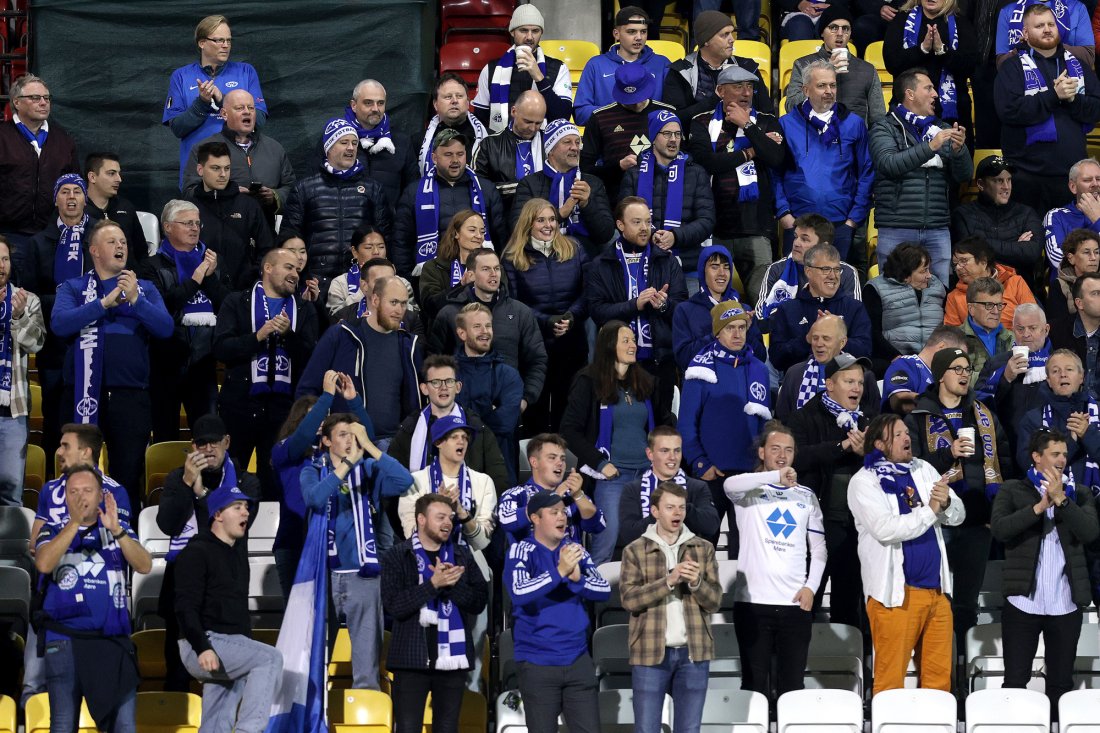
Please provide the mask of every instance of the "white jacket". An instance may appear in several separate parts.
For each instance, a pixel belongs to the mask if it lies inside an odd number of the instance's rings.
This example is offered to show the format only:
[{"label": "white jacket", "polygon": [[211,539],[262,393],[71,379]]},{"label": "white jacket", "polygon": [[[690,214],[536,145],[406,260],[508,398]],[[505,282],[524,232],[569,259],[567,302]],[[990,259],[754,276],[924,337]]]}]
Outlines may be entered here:
[{"label": "white jacket", "polygon": [[883,491],[877,476],[871,469],[863,468],[854,475],[849,484],[847,497],[858,534],[858,549],[864,593],[887,607],[897,607],[903,605],[905,590],[902,542],[920,537],[929,527],[934,528],[940,555],[940,584],[944,593],[952,593],[952,580],[940,525],[957,526],[965,520],[965,510],[959,497],[949,489],[950,501],[946,510],[936,515],[928,505],[932,486],[941,476],[929,463],[919,459],[913,459],[911,473],[918,493],[925,504],[902,516],[896,497]]},{"label": "white jacket", "polygon": [[[463,535],[471,550],[475,551],[482,550],[489,545],[490,539],[494,526],[494,512],[497,500],[494,484],[488,475],[471,469],[467,465],[466,470],[469,476],[475,509],[476,525],[472,532],[463,527]],[[415,503],[419,497],[434,491],[436,487],[430,486],[429,467],[412,473],[414,485],[399,498],[398,512],[405,536],[409,537],[416,528],[415,511]]]}]

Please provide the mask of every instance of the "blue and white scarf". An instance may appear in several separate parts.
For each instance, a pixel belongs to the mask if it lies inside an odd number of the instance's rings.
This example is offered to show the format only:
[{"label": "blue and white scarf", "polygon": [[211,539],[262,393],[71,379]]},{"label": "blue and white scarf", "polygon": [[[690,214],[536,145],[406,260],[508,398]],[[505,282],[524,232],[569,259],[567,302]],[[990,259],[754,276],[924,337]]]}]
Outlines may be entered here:
[{"label": "blue and white scarf", "polygon": [[1036,2],[1036,0],[1016,0],[1008,21],[1008,41],[1009,47],[1015,47],[1023,38],[1023,18],[1027,7],[1036,4],[1047,5],[1053,12],[1060,31],[1060,37],[1064,39],[1069,36],[1072,29],[1069,23],[1071,16],[1070,9],[1063,0],[1053,0],[1053,2]]},{"label": "blue and white scarf", "polygon": [[[598,432],[596,446],[597,450],[604,455],[607,460],[611,461],[611,447],[613,431],[614,412],[615,404],[600,404],[599,412]],[[655,423],[651,399],[644,400],[647,411],[647,433],[654,429]]]},{"label": "blue and white scarf", "polygon": [[819,139],[824,145],[838,144],[840,140],[838,109],[835,103],[830,110],[828,122],[815,112],[809,99],[805,99],[800,105],[798,109],[808,123],[818,134]]},{"label": "blue and white scarf", "polygon": [[[1052,349],[1050,340],[1048,338],[1039,351],[1031,351],[1028,356],[1029,366],[1023,377],[1023,385],[1035,384],[1047,380],[1046,365]],[[979,399],[987,399],[994,394],[1003,376],[1008,361],[992,372],[985,382],[976,386],[976,393]]]},{"label": "blue and white scarf", "polygon": [[[196,514],[193,510],[189,518],[180,533],[170,538],[168,552],[166,556],[166,562],[173,562],[181,551],[185,548],[191,539],[197,534],[198,526]],[[208,496],[220,489],[238,487],[236,470],[232,460],[226,454],[222,468],[222,476],[218,486],[208,491]]]},{"label": "blue and white scarf", "polygon": [[[671,162],[666,170],[667,181],[663,211],[663,222],[656,228],[670,231],[682,227],[684,191],[684,181],[687,156],[681,151]],[[654,207],[654,178],[657,171],[661,168],[652,150],[647,150],[640,156],[638,166],[637,195],[646,200],[652,210]]]},{"label": "blue and white scarf", "polygon": [[936,118],[930,115],[926,116],[918,115],[899,104],[894,107],[893,112],[902,122],[905,127],[917,141],[926,142],[932,139],[939,128],[935,127]]},{"label": "blue and white scarf", "polygon": [[12,303],[13,287],[9,281],[4,290],[4,296],[0,304],[0,405],[6,406],[10,405],[13,387],[13,366],[14,346],[12,330]]},{"label": "blue and white scarf", "polygon": [[[117,317],[131,314],[133,307],[124,297],[119,304],[111,309],[102,317],[88,324],[81,329],[77,342],[77,353],[74,357],[74,368],[75,392],[78,397],[75,401],[73,421],[82,424],[98,424],[104,357],[101,328],[101,323],[104,318]],[[88,272],[83,291],[85,305],[101,299],[105,294],[105,285],[98,277],[94,269]],[[144,293],[139,281],[138,286],[139,296]],[[112,280],[111,291],[114,286]]]},{"label": "blue and white scarf", "polygon": [[537,132],[531,140],[516,139],[517,143],[515,157],[515,177],[518,182],[530,174],[543,170],[543,144],[541,132]]},{"label": "blue and white scarf", "polygon": [[[639,257],[635,256],[628,260],[624,251],[621,236],[615,245],[615,252],[622,269],[626,293],[626,300],[631,301],[635,300],[650,286],[648,281],[651,251],[648,243]],[[652,357],[653,343],[651,326],[641,310],[630,322],[630,326],[635,335],[637,349],[636,356],[638,362]]]},{"label": "blue and white scarf", "polygon": [[346,106],[344,119],[356,129],[360,139],[360,146],[372,155],[385,151],[394,155],[395,149],[392,138],[388,114],[384,114],[379,124],[372,129],[367,129],[360,124],[351,107]]},{"label": "blue and white scarf", "polygon": [[[1085,471],[1083,479],[1086,486],[1090,488],[1095,496],[1100,496],[1100,468],[1095,459],[1086,452]],[[1100,408],[1094,398],[1089,394],[1087,408],[1089,425],[1100,427]],[[1051,406],[1047,403],[1042,409],[1042,428],[1050,428],[1053,420]],[[1072,478],[1072,469],[1067,466],[1067,470]],[[1058,427],[1064,428],[1064,425]]]},{"label": "blue and white scarf", "polygon": [[[739,202],[755,201],[759,199],[759,187],[757,170],[753,160],[749,160],[736,168],[739,187]],[[708,132],[713,151],[717,150],[717,144],[725,119],[724,104],[720,100],[708,125]],[[743,128],[738,127],[734,141],[733,151],[740,151],[751,147],[751,141],[745,136]],[[754,107],[749,114],[750,123],[755,124],[757,117]]]},{"label": "blue and white scarf", "polygon": [[[1042,73],[1038,69],[1032,56],[1032,49],[1026,48],[1018,51],[1024,78],[1024,96],[1030,96],[1047,91],[1048,87]],[[1058,138],[1053,113],[1045,121],[1027,127],[1025,143],[1029,145],[1042,142],[1056,142]],[[1077,79],[1077,94],[1083,93],[1085,88],[1084,73],[1081,63],[1067,48],[1063,53],[1066,75]],[[1086,134],[1092,129],[1092,125],[1082,125],[1082,129]]]},{"label": "blue and white scarf", "polygon": [[361,285],[361,280],[362,274],[358,262],[353,260],[347,274],[347,287],[348,297],[353,296],[359,293]]},{"label": "blue and white scarf", "polygon": [[[489,127],[491,133],[501,132],[508,125],[509,117],[510,87],[512,75],[516,59],[516,48],[514,44],[497,62],[490,81],[489,95],[490,103]],[[533,54],[537,64],[543,76],[547,76],[547,69],[545,55],[541,46],[535,49]]]},{"label": "blue and white scarf", "polygon": [[[1041,495],[1045,495],[1047,490],[1045,485],[1046,481],[1046,477],[1040,473],[1033,464],[1027,471],[1027,476],[1033,486]],[[1067,498],[1071,501],[1076,502],[1076,485],[1070,469],[1067,473],[1063,473],[1062,478],[1063,488]],[[1049,518],[1053,516],[1054,505],[1052,505],[1046,509],[1046,516]]]},{"label": "blue and white scarf", "polygon": [[18,115],[14,115],[14,123],[16,127],[23,136],[32,146],[35,150],[36,154],[40,156],[46,142],[48,135],[48,122],[43,122],[37,133],[32,133],[28,127],[19,119]]},{"label": "blue and white scarf", "polygon": [[[550,201],[558,212],[569,197],[573,184],[580,175],[579,166],[562,173],[558,172],[548,164],[542,170],[551,178],[550,195]],[[580,204],[576,204],[567,219],[561,223],[561,233],[576,237],[588,237],[588,231],[581,218]]]},{"label": "blue and white scarf", "polygon": [[806,363],[796,400],[796,409],[800,409],[818,394],[825,391],[824,377],[822,367],[812,355]]},{"label": "blue and white scarf", "polygon": [[[464,461],[459,468],[459,474],[457,478],[458,502],[468,512],[473,510],[473,495],[471,479]],[[441,493],[441,489],[446,483],[438,456],[436,456],[429,466],[429,483],[432,492]],[[452,541],[458,540],[459,544],[465,545],[466,541],[462,534],[460,525],[456,520],[452,532]]]},{"label": "blue and white scarf", "polygon": [[[372,514],[374,509],[370,492],[371,485],[367,474],[364,460],[360,460],[348,473],[338,492],[349,495],[356,545],[358,567],[357,572],[360,577],[378,577],[381,569],[375,537]],[[328,541],[329,569],[334,570],[352,570],[343,568],[340,562],[336,541],[336,519],[339,513],[339,498],[335,492],[329,499],[326,511],[328,522]],[[325,479],[332,470],[327,452],[320,457],[318,466],[321,480]]]},{"label": "blue and white scarf", "polygon": [[888,460],[882,451],[876,448],[867,454],[864,459],[864,467],[874,472],[879,480],[880,487],[884,492],[896,498],[900,515],[910,514],[914,508],[923,506],[923,501],[918,492],[911,473],[911,463],[897,463]]},{"label": "blue and white scarf", "polygon": [[[434,454],[433,447],[429,439],[429,425],[432,415],[432,408],[430,404],[421,411],[411,437],[409,459],[409,469],[411,473],[421,470],[431,462]],[[452,405],[449,415],[460,417],[465,424],[468,418],[464,410],[457,402]]]},{"label": "blue and white scarf", "polygon": [[743,380],[732,379],[727,382],[721,382],[723,390],[737,392],[744,405],[743,410],[746,414],[756,416],[765,421],[771,419],[772,413],[769,404],[769,376],[767,368],[764,363],[754,357],[749,346],[738,352],[727,351],[716,338],[692,359],[685,373],[685,380],[697,379],[712,384],[719,384],[717,364],[725,364],[734,369],[745,367],[745,371],[737,373],[744,376]]},{"label": "blue and white scarf", "polygon": [[[958,120],[958,99],[957,90],[954,78],[950,71],[945,67],[941,73],[937,88],[938,98],[942,111],[942,118],[946,120]],[[907,15],[903,28],[903,49],[915,48],[920,45],[919,32],[922,22],[923,11],[918,3]],[[954,14],[946,15],[947,36],[944,40],[944,44],[950,51],[957,51],[959,42],[956,24],[956,18]],[[935,22],[934,18],[931,23]]]},{"label": "blue and white scarf", "polygon": [[[434,167],[431,158],[434,140],[440,123],[439,115],[434,115],[428,124],[418,156],[419,169],[422,176]],[[474,132],[474,140],[470,141],[471,147],[486,137],[489,133],[484,126],[473,113],[468,113],[467,118]]]},{"label": "blue and white scarf", "polygon": [[794,259],[793,255],[788,255],[785,259],[783,270],[778,279],[772,286],[761,304],[759,312],[762,319],[767,319],[774,313],[783,302],[796,297],[799,284],[799,275],[798,264]]},{"label": "blue and white scarf", "polygon": [[[641,477],[640,495],[641,507],[641,515],[643,519],[648,519],[650,515],[651,501],[652,494],[663,480],[657,477],[650,467]],[[668,479],[686,490],[687,486],[687,477],[683,470],[679,469],[673,478]]]},{"label": "blue and white scarf", "polygon": [[836,419],[836,424],[841,428],[845,430],[859,430],[858,424],[860,419],[863,415],[861,409],[849,410],[845,408],[831,398],[827,392],[821,392],[822,403],[825,407]]},{"label": "blue and white scarf", "polygon": [[[290,395],[291,391],[291,359],[284,345],[284,338],[279,333],[273,333],[267,338],[264,349],[253,356],[251,363],[251,384],[250,395],[274,393]],[[256,333],[269,320],[278,314],[270,313],[262,282],[258,280],[252,289],[252,332]],[[293,296],[285,297],[283,310],[290,320],[290,331],[297,331],[297,306]]]},{"label": "blue and white scarf", "polygon": [[[436,626],[437,638],[435,669],[442,670],[469,669],[469,662],[467,656],[465,631],[460,611],[444,590],[430,600],[420,609],[419,622],[422,627]],[[411,537],[412,548],[416,557],[419,584],[429,583],[433,574],[430,558],[419,540],[418,532],[414,531]],[[455,552],[453,542],[446,542],[441,545],[437,555],[438,562],[454,564]]]},{"label": "blue and white scarf", "polygon": [[350,168],[344,170],[338,169],[332,166],[327,160],[323,162],[322,166],[324,170],[339,180],[347,179],[353,177],[361,172],[364,167],[360,160],[357,157],[354,163]]},{"label": "blue and white scarf", "polygon": [[79,277],[85,273],[82,243],[83,235],[89,221],[89,216],[85,213],[80,222],[72,226],[65,225],[61,218],[57,218],[57,226],[60,234],[54,257],[54,282],[59,284],[73,278]]},{"label": "blue and white scarf", "polygon": [[[179,285],[183,286],[187,281],[192,279],[195,270],[203,261],[208,247],[200,241],[197,247],[187,253],[177,250],[165,239],[161,242],[158,252],[174,262]],[[216,317],[212,303],[200,286],[183,307],[181,322],[182,326],[199,326],[212,327],[216,325]]]},{"label": "blue and white scarf", "polygon": [[[415,196],[415,222],[417,238],[416,247],[416,264],[413,271],[413,275],[419,276],[425,262],[435,257],[438,250],[439,240],[439,183],[436,177],[436,167],[433,165],[421,180]],[[467,166],[463,175],[468,179],[471,203],[469,208],[477,213],[487,222],[488,218],[484,198],[475,172]],[[490,233],[487,228],[483,247],[493,247]]]},{"label": "blue and white scarf", "polygon": [[465,266],[457,258],[451,262],[451,270],[449,283],[451,288],[458,286],[461,282],[466,270]]}]

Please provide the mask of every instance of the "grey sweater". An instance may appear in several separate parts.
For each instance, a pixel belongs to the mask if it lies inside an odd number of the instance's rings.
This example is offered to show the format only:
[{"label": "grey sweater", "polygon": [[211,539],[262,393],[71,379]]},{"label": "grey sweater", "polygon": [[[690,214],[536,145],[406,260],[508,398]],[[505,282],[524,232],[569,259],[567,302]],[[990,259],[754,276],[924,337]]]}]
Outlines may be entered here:
[{"label": "grey sweater", "polygon": [[[848,72],[837,75],[837,101],[862,118],[867,124],[868,128],[885,114],[886,109],[881,85],[875,66],[850,54]],[[804,101],[806,97],[803,90],[805,68],[816,60],[830,60],[830,56],[821,46],[815,53],[796,59],[788,86],[785,92],[788,112]]]}]

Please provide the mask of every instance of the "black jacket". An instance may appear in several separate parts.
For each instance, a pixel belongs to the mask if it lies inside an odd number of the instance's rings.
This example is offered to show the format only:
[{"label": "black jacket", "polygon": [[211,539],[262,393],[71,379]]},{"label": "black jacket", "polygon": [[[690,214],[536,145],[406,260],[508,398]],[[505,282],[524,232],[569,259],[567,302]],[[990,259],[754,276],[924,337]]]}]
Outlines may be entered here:
[{"label": "black jacket", "polygon": [[251,623],[249,613],[249,583],[250,567],[247,552],[240,552],[241,548],[247,549],[247,539],[237,540],[232,547],[208,531],[198,533],[180,554],[175,563],[175,611],[178,622],[180,638],[187,640],[197,655],[212,648],[205,632],[209,631],[231,635],[251,636]]},{"label": "black jacket", "polygon": [[175,322],[173,339],[155,340],[150,343],[150,355],[164,363],[193,363],[213,354],[214,328],[185,326],[181,324],[184,307],[200,289],[211,302],[215,315],[221,308],[222,304],[233,288],[228,276],[222,268],[220,260],[214,274],[205,277],[201,286],[191,278],[186,278],[181,284],[175,264],[167,255],[160,253],[144,261],[139,269],[139,278],[151,280],[161,294],[165,307]]},{"label": "black jacket", "polygon": [[[464,462],[470,469],[489,475],[497,489],[498,495],[508,488],[508,478],[503,456],[495,436],[489,431],[484,422],[476,413],[466,409],[466,422],[477,431],[464,457]],[[418,411],[405,418],[390,443],[386,453],[408,468],[410,463],[411,440],[420,415]],[[430,458],[436,456],[439,451],[429,443],[428,448]],[[428,422],[429,431],[436,418],[432,415]]]},{"label": "black jacket", "polygon": [[[1003,571],[1003,595],[1029,595],[1035,590],[1035,576],[1040,548],[1048,520],[1045,513],[1036,516],[1033,508],[1041,497],[1029,479],[1009,481],[1003,484],[993,504],[990,526],[992,536],[1004,544],[1005,556]],[[1079,487],[1074,498],[1063,507],[1054,508],[1053,525],[1058,531],[1058,536],[1063,552],[1074,603],[1082,607],[1091,604],[1092,596],[1084,546],[1095,541],[1100,534],[1094,498],[1087,487]]]},{"label": "black jacket", "polygon": [[[694,533],[704,539],[716,538],[720,529],[720,518],[713,503],[709,487],[704,481],[689,477],[685,488],[688,494],[684,524]],[[620,524],[618,546],[623,547],[642,536],[648,526],[657,522],[652,515],[642,517],[640,492],[642,482],[636,481],[624,486],[619,508]]]},{"label": "black jacket", "polygon": [[[1017,375],[1016,379],[1009,381],[1003,378],[998,379],[995,385],[987,385],[993,374],[1004,367],[1012,356],[1012,351],[1005,351],[989,357],[984,363],[974,388],[983,395],[983,400],[995,413],[1000,422],[998,436],[1003,431],[1003,436],[1014,452],[1019,446],[1019,437],[1016,432],[1025,414],[1035,407],[1043,404],[1039,388],[1047,383],[1043,381],[1024,385],[1025,374]],[[1002,457],[1002,471],[1006,473],[1006,478],[1019,476],[1014,463],[1007,457]],[[1028,436],[1022,436],[1025,444]]]},{"label": "black jacket", "polygon": [[[616,249],[611,249],[594,260],[585,275],[585,290],[589,313],[598,329],[611,320],[618,320],[628,323],[639,314],[634,299],[628,298],[622,265],[618,258]],[[650,326],[653,346],[653,359],[658,362],[673,358],[672,323],[673,312],[678,305],[688,299],[684,274],[678,262],[673,255],[654,246],[651,250],[648,280],[648,285],[657,289],[668,286],[666,307],[662,310],[655,309],[652,305],[645,305],[644,314]]]},{"label": "black jacket", "polygon": [[518,180],[516,176],[516,153],[519,140],[509,127],[500,132],[488,136],[475,144],[470,167],[481,177],[495,184],[503,204],[505,217],[510,218]]},{"label": "black jacket", "polygon": [[[715,88],[707,89],[705,97],[699,102],[697,98],[699,53],[696,51],[670,65],[663,85],[663,101],[674,107],[682,125],[688,125],[693,117],[704,112],[714,112],[719,100]],[[774,106],[768,89],[759,70],[759,65],[755,60],[734,55],[726,65],[740,67],[757,76],[757,80],[754,84],[753,105],[755,109],[772,114]]]},{"label": "black jacket", "polygon": [[[219,394],[219,403],[232,400],[244,404],[250,399],[252,359],[268,350],[267,342],[258,342],[251,324],[253,291],[249,289],[227,295],[218,314],[214,338],[214,356],[225,365],[225,378]],[[318,338],[317,309],[295,295],[298,323],[298,328],[278,337],[291,359],[291,391],[305,369]],[[292,397],[285,394],[284,399],[289,403]]]},{"label": "black jacket", "polygon": [[[974,428],[978,448],[973,456],[965,458],[954,458],[949,447],[934,450],[929,447],[928,433],[930,418],[940,417],[946,425],[952,442],[958,435],[944,415],[944,408],[938,398],[938,387],[934,385],[918,397],[915,409],[904,418],[909,429],[913,456],[925,460],[942,475],[957,463],[962,467],[965,489],[957,491],[967,511],[963,526],[982,526],[989,523],[991,501],[986,495],[986,478],[981,444],[981,432],[974,409],[975,399],[972,391],[963,399],[958,408],[962,415],[963,426]],[[1006,470],[1012,475],[1013,456],[1007,437],[995,412],[989,410],[993,417],[993,423],[999,467],[1003,477]]]},{"label": "black jacket", "polygon": [[369,178],[365,169],[354,176],[340,179],[323,170],[297,181],[284,208],[284,218],[281,231],[293,231],[301,235],[307,244],[310,273],[324,280],[323,292],[327,292],[327,281],[347,270],[351,235],[361,224],[372,224],[378,228],[388,243],[393,235],[392,209],[387,201],[381,184]]},{"label": "black jacket", "polygon": [[[595,175],[581,172],[579,178],[590,186],[590,192],[588,204],[580,209],[580,219],[588,233],[587,241],[581,241],[590,254],[616,236],[616,228],[606,189],[602,181]],[[510,217],[510,227],[514,229],[524,204],[532,198],[551,200],[551,177],[543,171],[526,177],[518,183]],[[574,233],[569,234],[580,240]]]},{"label": "black jacket", "polygon": [[[1038,292],[1035,285],[1044,284],[1037,270],[1046,266],[1044,247],[1045,233],[1041,217],[1028,205],[1011,201],[1004,205],[997,205],[986,193],[979,193],[976,200],[961,205],[954,209],[951,216],[951,231],[953,240],[957,242],[966,236],[981,235],[995,251],[997,262],[1014,268],[1029,284],[1034,292]],[[1026,232],[1031,232],[1032,236],[1029,241],[1020,241],[1019,237]]]},{"label": "black jacket", "polygon": [[[695,272],[701,243],[712,235],[715,223],[715,210],[709,175],[697,164],[689,159],[684,168],[683,194],[681,225],[673,231],[676,250],[684,272]],[[653,226],[661,230],[664,219],[668,184],[668,176],[658,168],[654,175],[651,210]],[[635,166],[624,173],[617,201],[621,201],[624,197],[638,195],[639,168]]]},{"label": "black jacket", "polygon": [[467,547],[456,544],[454,548],[454,564],[462,566],[466,569],[455,585],[447,589],[436,589],[429,581],[419,582],[418,560],[410,539],[394,546],[382,556],[380,586],[382,604],[393,620],[392,634],[386,661],[386,668],[392,670],[410,670],[422,672],[433,668],[437,655],[437,626],[421,626],[419,619],[420,609],[431,600],[438,599],[452,602],[461,612],[465,636],[465,646],[468,662],[471,669],[476,651],[472,637],[473,620],[485,608],[488,598],[488,585]]},{"label": "black jacket", "polygon": [[[399,274],[409,278],[416,263],[417,241],[416,215],[417,209],[417,194],[421,186],[421,178],[407,185],[401,196],[395,214],[393,240],[387,251]],[[462,210],[471,208],[471,193],[467,170],[457,182],[451,184],[436,176],[438,195],[437,225],[440,238],[455,214]],[[499,252],[507,242],[510,231],[507,227],[503,204],[494,184],[478,174],[477,178],[486,213],[486,235]]]},{"label": "black jacket", "polygon": [[[1087,364],[1087,336],[1074,336],[1074,329],[1078,319],[1078,314],[1070,314],[1069,316],[1050,322],[1049,338],[1052,352],[1062,348],[1069,349],[1078,355],[1083,364]],[[1086,375],[1086,386],[1090,383]],[[42,307],[45,308],[45,302]]]},{"label": "black jacket", "polygon": [[85,211],[90,218],[89,229],[96,220],[109,219],[117,223],[122,229],[126,237],[128,246],[127,267],[133,270],[148,257],[148,244],[146,240],[144,231],[133,204],[124,198],[117,196],[108,200],[106,208],[102,210],[95,205],[90,198],[86,198]]},{"label": "black jacket", "polygon": [[[404,188],[419,177],[417,158],[418,147],[414,147],[409,135],[391,125],[391,140],[395,149],[394,154],[387,151],[372,154],[360,145],[358,158],[365,168],[366,176],[380,184],[385,195],[386,202],[392,210],[396,205]],[[326,158],[322,146],[319,142],[307,160],[307,170],[319,170]]]},{"label": "black jacket", "polygon": [[[50,318],[54,305],[58,283],[54,275],[55,255],[60,236],[55,209],[55,215],[49,220],[44,228],[33,236],[30,248],[24,255],[21,262],[14,262],[14,283],[39,295],[47,334],[44,346],[36,355],[37,369],[61,369],[67,345],[66,341],[58,338],[51,329]],[[83,264],[88,268],[92,267],[88,248],[88,236],[82,237]]]},{"label": "black jacket", "polygon": [[[863,467],[863,457],[841,447],[841,443],[847,438],[847,431],[838,425],[836,419],[825,407],[820,393],[806,403],[801,410],[797,410],[790,415],[787,423],[793,434],[798,447],[793,466],[798,473],[800,483],[814,491],[820,501],[826,519],[842,520],[838,514],[829,515],[829,509],[843,507],[846,520],[851,522],[850,513],[847,509],[846,490],[848,480]],[[873,416],[865,413],[858,420],[858,428],[864,431]],[[832,496],[833,488],[844,486],[845,497]]]},{"label": "black jacket", "polygon": [[262,258],[274,245],[274,239],[263,212],[258,203],[252,197],[241,195],[231,183],[224,191],[205,191],[199,186],[186,197],[198,207],[203,227],[201,240],[219,255],[219,266],[226,274],[235,289],[243,289],[254,283],[259,277],[259,266]]}]

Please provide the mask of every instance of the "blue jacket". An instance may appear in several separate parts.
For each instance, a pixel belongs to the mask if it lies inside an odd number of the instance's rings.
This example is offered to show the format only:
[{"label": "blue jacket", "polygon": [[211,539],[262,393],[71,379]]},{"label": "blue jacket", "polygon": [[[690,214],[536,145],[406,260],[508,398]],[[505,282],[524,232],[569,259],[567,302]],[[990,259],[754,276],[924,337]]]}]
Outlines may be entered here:
[{"label": "blue jacket", "polygon": [[[359,399],[369,412],[363,383],[364,370],[367,366],[364,341],[361,330],[370,327],[363,318],[355,322],[344,321],[328,329],[318,342],[298,383],[295,397],[321,394],[324,375],[330,369],[342,372],[351,376]],[[423,356],[418,337],[408,331],[398,330],[402,343],[402,354],[408,354],[395,368],[401,368],[405,376],[402,386],[402,414],[406,416],[421,408],[418,374],[422,365]],[[338,395],[333,402],[333,412],[351,411],[349,403]]]},{"label": "blue jacket", "polygon": [[[1090,423],[1087,430],[1080,440],[1074,439],[1066,430],[1066,421],[1072,411],[1088,413],[1089,392],[1084,387],[1074,394],[1067,397],[1057,396],[1046,382],[1041,382],[1038,391],[1038,404],[1051,406],[1051,428],[1060,430],[1067,435],[1067,468],[1072,469],[1075,482],[1079,488],[1083,487],[1086,459],[1100,460],[1100,429]],[[1015,459],[1022,472],[1033,466],[1028,446],[1031,436],[1042,427],[1043,405],[1027,411],[1017,426],[1017,445]]]},{"label": "blue jacket", "polygon": [[588,614],[583,601],[606,601],[610,596],[610,585],[599,573],[586,550],[581,562],[581,580],[576,582],[561,577],[557,568],[561,549],[570,541],[565,541],[553,551],[532,538],[517,541],[510,547],[504,570],[504,583],[512,603],[514,650],[515,661],[550,666],[568,666],[587,652]]},{"label": "blue jacket", "polygon": [[[674,358],[681,372],[686,370],[689,363],[699,351],[713,340],[713,328],[710,311],[715,304],[706,288],[705,271],[706,262],[714,255],[722,255],[730,262],[732,283],[733,265],[727,248],[719,244],[702,248],[698,255],[697,274],[700,290],[676,307],[673,314],[672,331]],[[747,336],[747,342],[756,357],[765,362],[768,357],[762,334],[755,318],[751,321]],[[729,284],[723,300],[735,299],[743,303],[745,299]]]},{"label": "blue jacket", "polygon": [[[322,480],[320,476],[320,467],[311,462],[302,468],[300,474],[300,485],[306,507],[314,511],[324,511],[331,496],[336,495],[338,512],[335,522],[335,542],[341,567],[346,569],[359,568],[351,501],[351,494],[340,491],[341,481],[335,473],[331,472]],[[408,490],[414,482],[410,472],[396,460],[385,453],[378,460],[366,456],[362,460],[366,468],[366,474],[371,484],[372,502],[375,507],[380,506],[381,499],[399,496]],[[375,532],[377,538],[378,531],[377,526]]]},{"label": "blue jacket", "polygon": [[865,308],[861,302],[839,292],[831,298],[819,298],[811,296],[808,286],[803,286],[799,291],[797,297],[783,302],[770,319],[772,323],[769,355],[774,366],[782,372],[800,361],[805,362],[811,355],[810,347],[806,339],[809,329],[818,317],[818,311],[824,311],[842,317],[848,330],[848,340],[844,351],[855,356],[870,357],[872,344],[871,323]]},{"label": "blue jacket", "polygon": [[462,349],[454,354],[458,367],[457,377],[462,383],[462,389],[457,396],[457,402],[464,408],[477,414],[493,434],[499,439],[514,435],[520,417],[520,404],[524,394],[524,383],[517,370],[507,364],[499,354],[491,352],[482,357],[468,357]]},{"label": "blue jacket", "polygon": [[[747,363],[736,367],[718,362],[715,366],[717,382],[713,383],[689,374],[684,381],[677,427],[683,438],[683,453],[685,464],[695,476],[700,476],[713,466],[724,472],[744,472],[753,470],[757,460],[752,444],[766,420],[763,415],[747,414],[744,410],[749,389]],[[749,350],[744,350],[749,360],[756,360]]]},{"label": "blue jacket", "polygon": [[[585,66],[578,84],[574,101],[573,118],[577,125],[585,125],[595,110],[613,102],[612,95],[615,72],[618,67],[627,63],[618,53],[618,44],[614,44],[608,51],[589,60]],[[669,59],[654,52],[648,46],[643,49],[637,62],[646,67],[657,82],[650,99],[661,100],[664,79],[670,63]]]},{"label": "blue jacket", "polygon": [[[103,356],[102,387],[147,389],[149,376],[149,338],[166,339],[173,335],[174,324],[156,287],[148,280],[137,280],[142,293],[134,306],[125,304],[105,309],[98,299],[86,303],[83,293],[87,280],[85,275],[59,283],[50,322],[50,328],[59,337],[69,342],[64,361],[64,379],[66,384],[72,384],[74,377],[73,350],[81,329],[98,320]],[[102,293],[110,293],[116,286],[117,278],[102,280]]]},{"label": "blue jacket", "polygon": [[868,146],[867,127],[862,118],[838,104],[834,115],[839,117],[840,144],[825,145],[798,106],[779,119],[787,149],[784,164],[773,177],[777,212],[781,215],[788,211],[796,217],[808,213],[816,213],[835,223],[850,219],[858,224],[867,217],[871,204],[874,170]]},{"label": "blue jacket", "polygon": [[1071,202],[1067,206],[1054,208],[1047,212],[1044,217],[1045,238],[1045,249],[1050,268],[1051,284],[1057,279],[1059,269],[1064,258],[1063,245],[1068,234],[1075,229],[1082,228],[1087,229],[1100,233],[1100,221],[1092,222],[1079,208],[1075,202]]},{"label": "blue jacket", "polygon": [[[1095,42],[1088,8],[1078,0],[1063,0],[1069,11],[1067,17],[1056,17],[1061,43],[1072,46],[1093,46]],[[1012,51],[1022,40],[1022,34],[1018,31],[1010,35],[1009,24],[1011,17],[1018,7],[1014,1],[1002,6],[997,16],[997,29],[995,39],[995,54],[1000,55]],[[1054,9],[1054,3],[1049,0],[1032,0],[1026,5],[1040,4]]]}]

